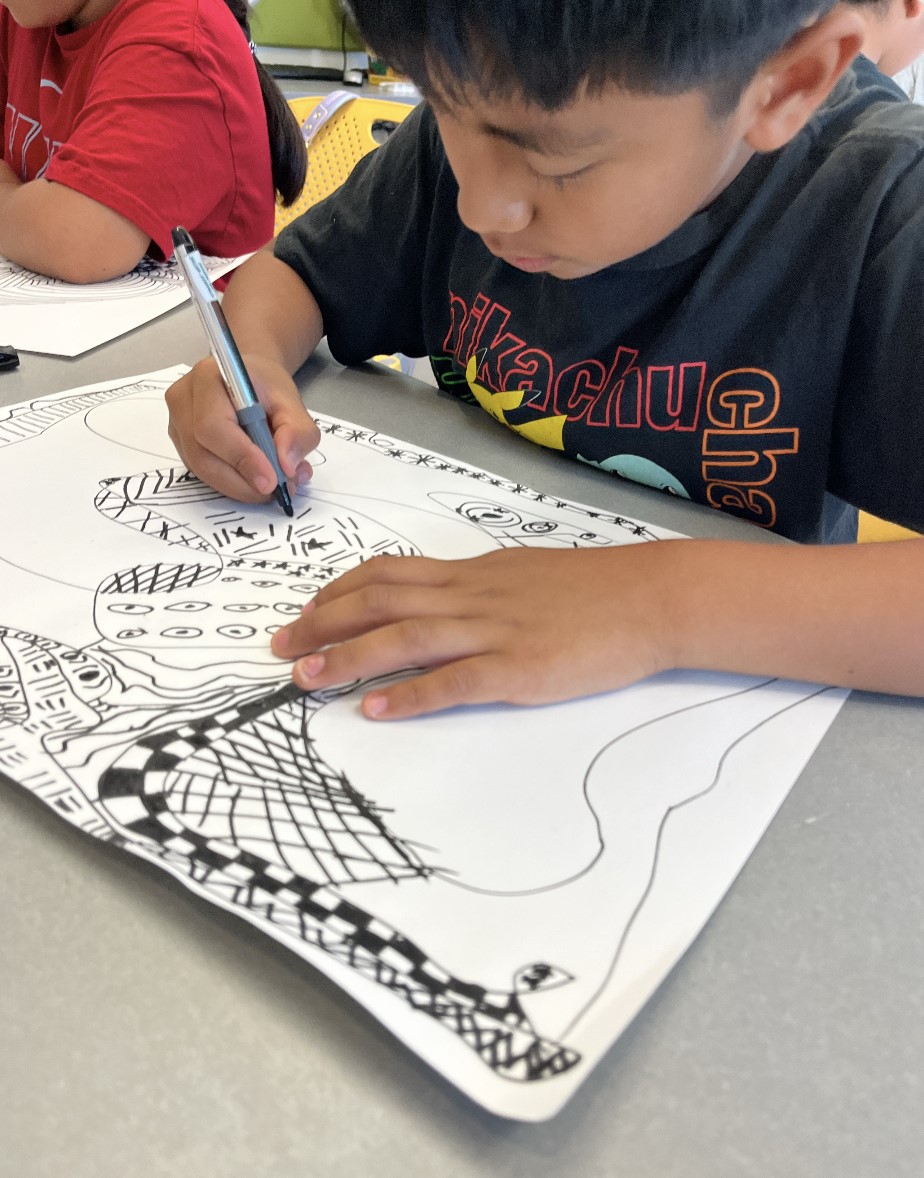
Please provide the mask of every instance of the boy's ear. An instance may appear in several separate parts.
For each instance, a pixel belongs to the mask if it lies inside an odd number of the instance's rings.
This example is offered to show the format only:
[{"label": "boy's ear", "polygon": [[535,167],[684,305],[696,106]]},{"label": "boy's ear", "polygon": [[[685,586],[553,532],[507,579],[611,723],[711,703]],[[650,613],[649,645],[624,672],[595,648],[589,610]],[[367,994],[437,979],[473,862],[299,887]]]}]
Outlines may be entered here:
[{"label": "boy's ear", "polygon": [[800,32],[763,65],[746,90],[742,102],[746,120],[744,139],[758,152],[774,151],[786,144],[797,134],[828,95],[863,45],[865,28],[862,18],[852,5],[838,5],[834,10]]}]

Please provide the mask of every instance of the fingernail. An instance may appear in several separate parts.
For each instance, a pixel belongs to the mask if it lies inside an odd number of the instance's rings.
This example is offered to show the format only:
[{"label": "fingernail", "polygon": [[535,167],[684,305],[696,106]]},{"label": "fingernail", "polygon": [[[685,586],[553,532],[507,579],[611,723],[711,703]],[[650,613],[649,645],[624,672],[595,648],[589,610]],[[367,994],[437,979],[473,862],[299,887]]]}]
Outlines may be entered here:
[{"label": "fingernail", "polygon": [[388,704],[387,697],[383,694],[371,694],[366,696],[363,702],[363,712],[369,718],[378,718],[385,714],[388,708]]},{"label": "fingernail", "polygon": [[258,475],[254,481],[255,489],[262,494],[270,494],[274,489],[276,484],[270,476],[262,475]]},{"label": "fingernail", "polygon": [[273,633],[271,639],[271,648],[273,652],[279,655],[284,655],[288,644],[288,627],[282,627]]},{"label": "fingernail", "polygon": [[297,486],[302,487],[308,484],[311,478],[312,470],[310,466],[307,462],[301,461],[295,466],[295,481]]},{"label": "fingernail", "polygon": [[296,663],[295,670],[296,680],[303,684],[308,684],[318,676],[324,668],[325,660],[322,655],[316,654],[303,659]]}]

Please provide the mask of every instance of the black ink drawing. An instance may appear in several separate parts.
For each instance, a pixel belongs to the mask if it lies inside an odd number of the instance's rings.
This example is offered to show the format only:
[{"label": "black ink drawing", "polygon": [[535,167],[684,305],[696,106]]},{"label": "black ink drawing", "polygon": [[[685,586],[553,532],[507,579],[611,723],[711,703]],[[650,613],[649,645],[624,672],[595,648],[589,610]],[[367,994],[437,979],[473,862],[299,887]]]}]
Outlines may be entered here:
[{"label": "black ink drawing", "polygon": [[[346,423],[325,420],[315,488],[297,500],[294,519],[228,502],[169,461],[152,466],[138,455],[140,437],[168,457],[169,445],[152,428],[169,373],[25,404],[0,415],[0,479],[15,487],[20,465],[56,465],[73,506],[25,519],[0,556],[7,570],[0,593],[0,770],[83,830],[162,865],[202,895],[266,928],[340,981],[453,1081],[497,1112],[534,1119],[554,1113],[638,1007],[620,1008],[619,979],[636,932],[674,868],[664,840],[680,813],[710,804],[741,806],[743,786],[728,766],[763,733],[806,714],[809,747],[833,716],[840,696],[816,688],[707,678],[554,709],[446,717],[403,726],[370,726],[355,717],[356,684],[322,693],[301,694],[268,650],[269,636],[334,576],[376,554],[466,554],[514,545],[582,546],[658,540],[646,525],[558,499]],[[544,798],[562,788],[554,773],[541,779],[552,741],[570,766],[564,823],[542,822]],[[446,752],[460,731],[474,748],[503,729],[517,747],[499,755],[497,770]],[[464,836],[447,835],[439,804],[461,794],[473,799]],[[745,846],[717,895],[688,918],[694,936],[754,843],[745,830]],[[761,830],[795,774],[784,764],[783,780],[757,808]],[[466,1046],[477,1068],[442,1050],[447,1039]],[[530,852],[523,825],[548,849]],[[513,781],[533,762],[540,780]],[[423,772],[428,788],[414,791],[415,774]]]},{"label": "black ink drawing", "polygon": [[[173,259],[161,263],[145,256],[130,273],[106,281],[86,284],[74,284],[32,272],[0,256],[0,307],[5,303],[42,304],[77,301],[96,302],[122,299],[135,296],[146,296],[180,291],[185,294],[185,281],[179,267]],[[206,268],[216,273],[228,264],[225,259],[205,258]]]},{"label": "black ink drawing", "polygon": [[[86,284],[73,284],[30,271],[0,256],[0,310],[5,328],[16,341],[19,350],[74,356],[162,314],[186,300],[188,293],[182,273],[173,259],[161,262],[146,257],[129,273],[105,281]],[[213,280],[229,270],[241,260],[208,257],[203,260]]]}]

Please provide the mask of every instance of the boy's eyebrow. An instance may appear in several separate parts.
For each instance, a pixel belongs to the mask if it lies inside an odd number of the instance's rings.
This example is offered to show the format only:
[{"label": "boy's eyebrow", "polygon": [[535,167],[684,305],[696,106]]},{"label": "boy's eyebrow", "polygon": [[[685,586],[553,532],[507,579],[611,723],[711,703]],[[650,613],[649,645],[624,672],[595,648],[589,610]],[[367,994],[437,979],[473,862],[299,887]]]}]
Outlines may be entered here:
[{"label": "boy's eyebrow", "polygon": [[[583,132],[566,130],[550,126],[536,131],[520,130],[484,121],[479,127],[483,133],[534,153],[547,156],[566,155],[600,145],[605,141],[606,135],[600,128]],[[453,105],[439,94],[427,91],[426,100],[436,113],[451,112]]]},{"label": "boy's eyebrow", "polygon": [[503,140],[532,153],[549,156],[566,155],[597,146],[604,142],[605,136],[601,130],[589,130],[583,133],[563,130],[559,128],[550,127],[537,131],[518,130],[486,122],[481,124],[481,130],[489,136]]}]

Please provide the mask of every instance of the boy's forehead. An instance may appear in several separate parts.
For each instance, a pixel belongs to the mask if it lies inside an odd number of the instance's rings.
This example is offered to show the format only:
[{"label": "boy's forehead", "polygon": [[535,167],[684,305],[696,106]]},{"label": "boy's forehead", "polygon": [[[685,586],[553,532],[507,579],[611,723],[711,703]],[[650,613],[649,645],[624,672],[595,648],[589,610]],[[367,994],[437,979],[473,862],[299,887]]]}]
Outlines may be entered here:
[{"label": "boy's forehead", "polygon": [[568,155],[634,138],[666,121],[670,123],[678,112],[678,105],[689,106],[698,113],[706,111],[706,95],[699,90],[679,95],[644,94],[628,91],[614,84],[589,91],[584,85],[562,106],[551,110],[515,94],[500,96],[483,94],[471,86],[455,90],[451,96],[439,90],[428,90],[427,99],[438,117],[443,113],[482,134],[508,142],[527,151],[545,155]]},{"label": "boy's forehead", "polygon": [[615,136],[618,124],[615,116],[619,93],[589,96],[583,88],[562,107],[550,110],[514,94],[503,96],[481,94],[471,86],[450,95],[437,90],[429,90],[426,97],[437,114],[445,113],[490,136],[508,141],[526,150],[543,154],[562,154],[601,145]]}]

